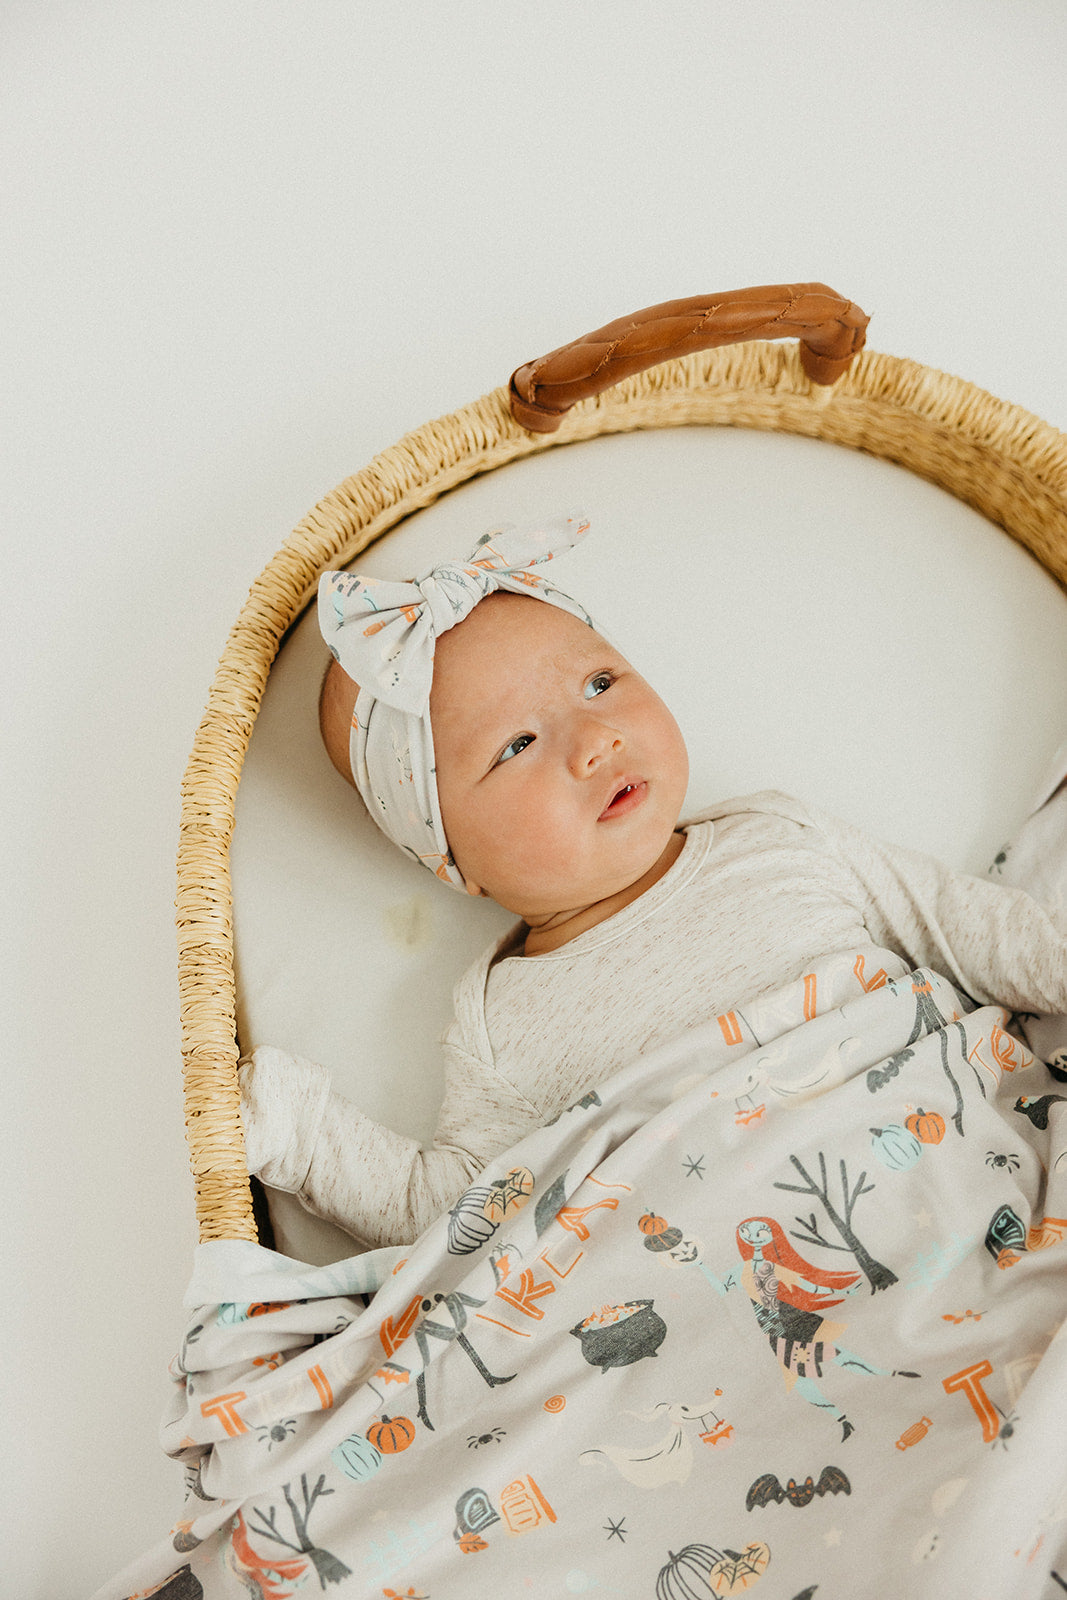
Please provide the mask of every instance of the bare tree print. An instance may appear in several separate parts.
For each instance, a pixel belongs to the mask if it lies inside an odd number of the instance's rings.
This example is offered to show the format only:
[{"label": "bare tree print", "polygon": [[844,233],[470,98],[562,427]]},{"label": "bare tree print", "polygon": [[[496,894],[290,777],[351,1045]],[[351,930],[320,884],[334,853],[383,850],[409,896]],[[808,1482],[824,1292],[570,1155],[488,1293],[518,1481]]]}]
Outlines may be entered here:
[{"label": "bare tree print", "polygon": [[866,1171],[861,1172],[854,1186],[850,1188],[845,1159],[841,1159],[839,1165],[842,1205],[841,1211],[830,1200],[826,1160],[821,1150],[818,1154],[820,1177],[819,1183],[808,1173],[796,1156],[790,1156],[790,1161],[804,1180],[803,1185],[776,1182],[774,1186],[783,1190],[814,1196],[821,1203],[834,1227],[845,1242],[841,1244],[829,1240],[820,1232],[815,1212],[808,1218],[796,1217],[801,1229],[791,1231],[794,1236],[809,1244],[817,1244],[829,1249],[853,1254],[858,1265],[870,1283],[872,1293],[889,1287],[898,1281],[895,1273],[872,1257],[854,1232],[851,1224],[854,1208],[860,1196],[873,1190],[875,1184],[866,1182]]},{"label": "bare tree print", "polygon": [[[320,1475],[314,1489],[309,1491],[307,1477],[302,1473],[300,1481],[303,1500],[303,1510],[298,1509],[287,1484],[283,1486],[283,1492],[292,1520],[297,1543],[282,1536],[277,1527],[278,1509],[271,1505],[269,1516],[257,1507],[253,1511],[263,1525],[254,1528],[257,1533],[287,1548],[309,1557],[319,1578],[321,1588],[325,1589],[328,1583],[339,1583],[351,1575],[350,1569],[331,1553],[316,1546],[308,1535],[308,1523],[313,1506],[321,1495],[333,1494],[334,1490],[325,1487],[325,1475]],[[249,1529],[254,1527],[250,1520]]]}]

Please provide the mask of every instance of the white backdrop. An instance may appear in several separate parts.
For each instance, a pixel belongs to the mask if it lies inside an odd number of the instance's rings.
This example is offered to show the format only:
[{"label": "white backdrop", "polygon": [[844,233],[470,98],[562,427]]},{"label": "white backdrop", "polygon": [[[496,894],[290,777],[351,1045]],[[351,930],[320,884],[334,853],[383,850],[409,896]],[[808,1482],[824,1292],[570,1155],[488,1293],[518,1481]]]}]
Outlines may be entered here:
[{"label": "white backdrop", "polygon": [[195,1228],[181,1117],[175,948],[171,917],[180,776],[220,650],[251,581],[294,523],[332,486],[406,431],[502,383],[518,363],[625,312],[660,300],[756,283],[822,279],[871,312],[870,345],[960,374],[1067,429],[1067,325],[1060,309],[1067,235],[1066,13],[1059,0],[941,0],[941,4],[690,0],[543,0],[536,8],[436,0],[7,0],[0,22],[0,97],[5,169],[4,550],[4,1161],[5,1280],[2,1594],[28,1599],[87,1594],[175,1520],[181,1476],[155,1443]]}]

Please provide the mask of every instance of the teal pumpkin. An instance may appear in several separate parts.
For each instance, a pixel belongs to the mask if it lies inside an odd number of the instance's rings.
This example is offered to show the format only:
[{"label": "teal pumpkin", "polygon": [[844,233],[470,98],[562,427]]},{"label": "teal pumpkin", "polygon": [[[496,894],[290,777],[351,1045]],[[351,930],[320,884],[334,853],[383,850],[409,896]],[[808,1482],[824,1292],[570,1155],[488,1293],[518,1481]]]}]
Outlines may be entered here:
[{"label": "teal pumpkin", "polygon": [[356,1433],[346,1438],[331,1454],[331,1459],[341,1472],[356,1483],[366,1481],[376,1473],[382,1464],[382,1455],[365,1435]]},{"label": "teal pumpkin", "polygon": [[870,1128],[874,1153],[881,1163],[891,1170],[904,1171],[911,1167],[919,1158],[922,1147],[920,1141],[903,1125],[890,1125],[883,1128]]}]

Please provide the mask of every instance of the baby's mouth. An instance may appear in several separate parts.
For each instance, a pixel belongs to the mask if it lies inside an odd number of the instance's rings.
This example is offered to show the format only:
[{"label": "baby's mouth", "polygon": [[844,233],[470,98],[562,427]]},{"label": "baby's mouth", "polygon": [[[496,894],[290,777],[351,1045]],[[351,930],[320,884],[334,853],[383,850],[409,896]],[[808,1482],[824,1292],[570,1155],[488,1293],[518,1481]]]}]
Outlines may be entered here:
[{"label": "baby's mouth", "polygon": [[616,790],[601,815],[600,820],[611,818],[627,813],[642,802],[647,792],[647,782],[638,779],[624,784]]}]

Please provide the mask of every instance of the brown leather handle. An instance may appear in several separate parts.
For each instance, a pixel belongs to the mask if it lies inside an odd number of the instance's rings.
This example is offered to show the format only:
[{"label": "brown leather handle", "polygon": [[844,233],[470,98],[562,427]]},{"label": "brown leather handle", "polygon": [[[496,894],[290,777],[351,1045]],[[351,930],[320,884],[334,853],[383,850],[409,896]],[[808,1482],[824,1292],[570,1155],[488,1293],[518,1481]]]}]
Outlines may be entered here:
[{"label": "brown leather handle", "polygon": [[555,432],[563,415],[578,401],[597,394],[627,377],[676,356],[748,340],[799,337],[801,366],[814,383],[828,386],[840,378],[863,345],[869,318],[860,308],[821,283],[756,287],[662,303],[617,320],[514,371],[509,384],[511,410],[516,420],[530,432]]}]

